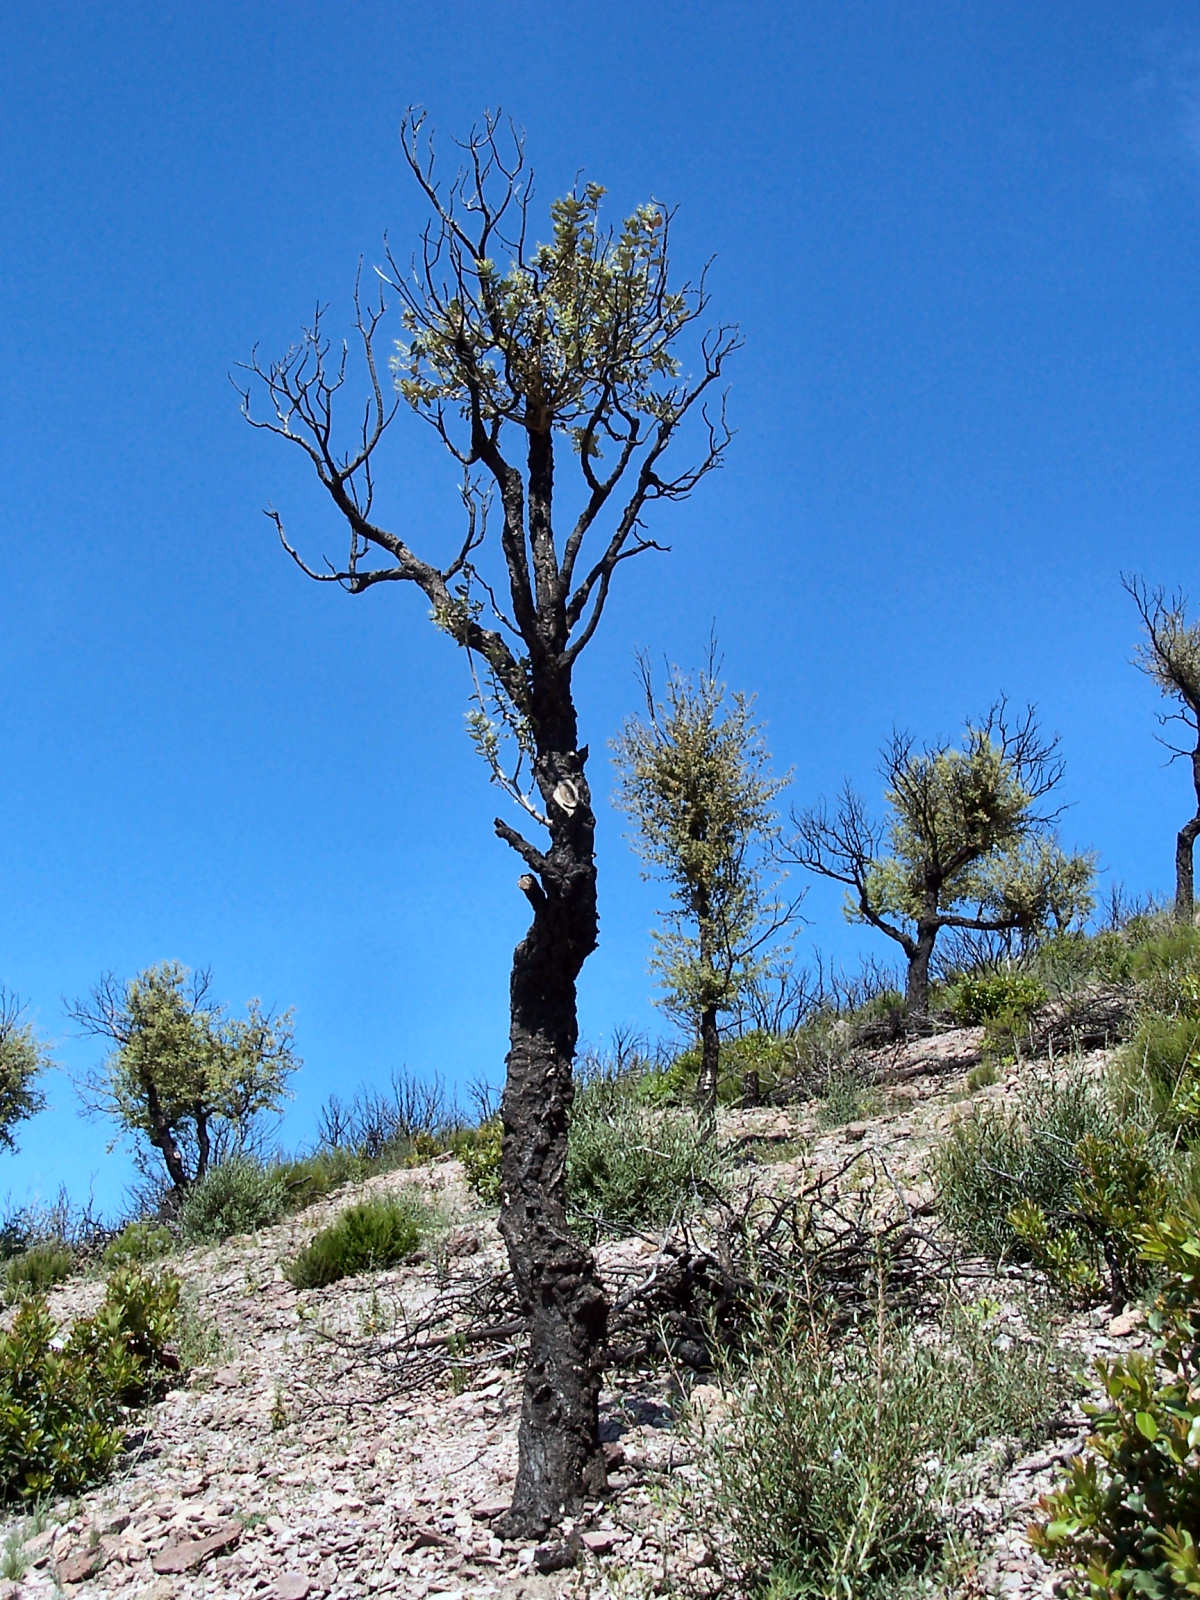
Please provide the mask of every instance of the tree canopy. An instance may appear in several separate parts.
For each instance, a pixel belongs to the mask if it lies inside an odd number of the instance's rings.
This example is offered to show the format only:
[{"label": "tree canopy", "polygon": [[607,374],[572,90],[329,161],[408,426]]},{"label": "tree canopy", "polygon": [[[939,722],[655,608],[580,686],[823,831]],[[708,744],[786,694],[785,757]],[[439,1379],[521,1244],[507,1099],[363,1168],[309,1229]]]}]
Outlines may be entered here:
[{"label": "tree canopy", "polygon": [[697,1101],[710,1117],[715,1107],[719,1058],[718,1017],[731,1009],[763,969],[766,948],[791,917],[795,907],[778,898],[781,874],[770,853],[779,828],[773,802],[788,780],[773,776],[761,726],[753,718],[753,701],[739,693],[727,694],[711,650],[707,666],[693,679],[672,667],[661,699],[655,695],[648,661],[640,661],[646,719],[630,718],[613,744],[618,776],[616,803],[635,822],[634,848],[671,888],[664,929],[655,930],[652,962],[664,989],[663,1007],[693,1028],[702,1048]]},{"label": "tree canopy", "polygon": [[192,971],[170,960],[149,968],[124,985],[110,974],[102,978],[87,1001],[76,1001],[70,1014],[89,1033],[110,1040],[115,1047],[101,1068],[79,1086],[87,1107],[113,1117],[120,1127],[160,1154],[174,1188],[181,1192],[204,1177],[212,1161],[243,1147],[260,1112],[278,1110],[287,1094],[287,1079],[301,1064],[294,1052],[290,1013],[264,1013],[258,1000],[250,1000],[245,1019],[230,1018],[211,997],[211,974]]},{"label": "tree canopy", "polygon": [[809,870],[847,885],[846,915],[877,928],[902,946],[908,964],[906,990],[909,1008],[921,1013],[928,1007],[930,958],[939,932],[945,928],[1032,935],[1048,927],[1066,927],[1091,909],[1092,857],[1062,851],[1052,829],[1061,808],[1045,812],[1038,805],[1059,783],[1064,771],[1055,740],[1042,737],[1032,707],[1015,720],[1000,701],[977,723],[967,725],[960,748],[946,743],[918,748],[909,734],[895,733],[881,752],[887,814],[882,822],[872,821],[860,796],[847,784],[833,807],[823,805],[793,818],[797,831],[790,853]]},{"label": "tree canopy", "polygon": [[0,1147],[12,1150],[17,1147],[13,1131],[16,1124],[34,1115],[45,1106],[45,1097],[35,1085],[35,1079],[49,1064],[49,1059],[30,1024],[24,1020],[24,1009],[18,998],[0,987]]},{"label": "tree canopy", "polygon": [[1165,724],[1178,721],[1187,731],[1186,744],[1179,745],[1164,737],[1172,760],[1182,757],[1190,763],[1196,811],[1181,827],[1176,838],[1176,917],[1182,921],[1191,921],[1195,914],[1194,873],[1194,843],[1200,832],[1200,620],[1187,621],[1187,598],[1180,590],[1169,595],[1161,588],[1150,588],[1136,576],[1125,576],[1122,581],[1139,611],[1145,635],[1135,654],[1136,663],[1158,687],[1163,696],[1175,702],[1177,709],[1159,719]]}]

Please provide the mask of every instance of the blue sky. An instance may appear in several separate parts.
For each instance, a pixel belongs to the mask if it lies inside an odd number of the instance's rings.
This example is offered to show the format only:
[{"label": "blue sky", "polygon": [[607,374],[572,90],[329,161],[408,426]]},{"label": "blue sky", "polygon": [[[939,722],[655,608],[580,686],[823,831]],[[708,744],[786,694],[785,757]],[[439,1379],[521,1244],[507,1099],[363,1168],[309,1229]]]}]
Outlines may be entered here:
[{"label": "blue sky", "polygon": [[[419,101],[445,142],[497,104],[524,126],[544,203],[584,172],[608,186],[615,215],[652,195],[678,207],[674,256],[685,274],[712,255],[713,314],[742,323],[746,346],[730,369],[734,442],[724,471],[650,529],[673,550],[630,565],[578,676],[583,725],[602,797],[605,742],[636,707],[635,649],[694,666],[715,621],[731,685],[752,692],[800,806],[852,778],[873,793],[875,751],[895,723],[925,739],[949,734],[1001,692],[1037,704],[1067,758],[1065,839],[1097,850],[1110,882],[1165,893],[1189,785],[1154,743],[1156,694],[1129,664],[1137,629],[1119,571],[1200,592],[1197,570],[1200,176],[1200,22],[1186,5],[1022,4],[587,5],[215,4],[21,5],[9,20],[0,79],[6,214],[0,264],[8,352],[0,400],[6,468],[0,544],[0,682],[6,755],[0,794],[0,980],[20,994],[63,1067],[0,1177],[16,1202],[68,1186],[114,1206],[129,1171],[103,1127],[78,1118],[69,1079],[99,1059],[95,1043],[72,1036],[61,1001],[166,957],[212,967],[219,996],[294,1007],[303,1069],[282,1137],[303,1144],[321,1100],[403,1065],[458,1081],[502,1073],[509,955],[526,922],[512,855],[491,836],[497,801],[463,734],[466,670],[413,595],[391,587],[354,599],[307,583],[279,552],[261,508],[274,503],[314,553],[342,542],[298,458],[243,423],[226,373],[253,348],[282,353],[319,300],[344,315],[356,261],[407,250],[425,216],[397,148],[403,108]],[[644,963],[656,899],[605,806],[600,833],[602,941],[581,986],[583,1031],[598,1040],[617,1024],[659,1027]],[[456,533],[456,473],[416,422],[391,450],[387,506],[431,550]],[[841,923],[837,893],[816,887],[801,943],[848,961],[882,943]]]}]

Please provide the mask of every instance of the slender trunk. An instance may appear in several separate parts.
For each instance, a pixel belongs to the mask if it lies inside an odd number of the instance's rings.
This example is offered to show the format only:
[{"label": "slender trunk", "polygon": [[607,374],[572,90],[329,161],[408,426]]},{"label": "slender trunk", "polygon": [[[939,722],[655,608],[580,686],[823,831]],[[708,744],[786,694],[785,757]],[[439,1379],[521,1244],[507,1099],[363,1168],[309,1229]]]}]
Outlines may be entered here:
[{"label": "slender trunk", "polygon": [[714,1126],[717,1106],[719,1063],[719,1045],[718,1014],[716,1005],[710,1005],[703,1008],[700,1015],[701,1061],[696,1090],[696,1102],[702,1124],[710,1129]]},{"label": "slender trunk", "polygon": [[923,920],[918,923],[916,939],[907,950],[908,962],[906,981],[906,1006],[910,1015],[917,1017],[926,1016],[928,1012],[930,985],[929,970],[930,962],[938,931],[938,923]]},{"label": "slender trunk", "polygon": [[607,1484],[598,1434],[598,1405],[608,1306],[591,1254],[567,1227],[565,1181],[573,1062],[577,1040],[576,981],[581,966],[598,942],[592,816],[580,753],[561,751],[539,756],[539,785],[548,802],[553,844],[537,874],[519,880],[534,912],[532,923],[514,953],[511,981],[510,1047],[502,1109],[504,1131],[500,1228],[530,1337],[520,1426],[518,1469],[511,1508],[499,1522],[505,1537],[537,1537],[587,1497],[600,1494]]},{"label": "slender trunk", "polygon": [[1194,843],[1200,832],[1200,743],[1191,755],[1193,781],[1196,798],[1196,814],[1180,830],[1177,836],[1175,864],[1176,868],[1176,891],[1175,910],[1176,920],[1191,923],[1195,916],[1194,889]]},{"label": "slender trunk", "polygon": [[197,1157],[194,1181],[199,1182],[206,1174],[209,1164],[211,1152],[207,1113],[200,1107],[196,1107],[194,1113],[197,1147]]},{"label": "slender trunk", "polygon": [[1176,876],[1175,914],[1177,921],[1191,923],[1194,917],[1194,843],[1200,832],[1200,813],[1182,827],[1177,836],[1175,860]]},{"label": "slender trunk", "polygon": [[172,1128],[164,1111],[156,1087],[148,1078],[145,1082],[147,1111],[150,1124],[149,1140],[162,1155],[175,1190],[181,1195],[189,1186],[190,1181]]}]

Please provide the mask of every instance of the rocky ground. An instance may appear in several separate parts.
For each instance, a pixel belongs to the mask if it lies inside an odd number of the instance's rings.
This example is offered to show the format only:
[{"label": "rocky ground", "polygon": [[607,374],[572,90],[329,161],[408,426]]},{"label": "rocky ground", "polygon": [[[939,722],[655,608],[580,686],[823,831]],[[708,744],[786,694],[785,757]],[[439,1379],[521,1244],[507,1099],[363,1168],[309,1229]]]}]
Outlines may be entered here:
[{"label": "rocky ground", "polygon": [[[545,1547],[504,1544],[491,1531],[514,1479],[519,1389],[516,1374],[502,1363],[468,1367],[424,1390],[354,1354],[361,1347],[378,1348],[432,1303],[447,1270],[502,1261],[495,1223],[466,1190],[457,1163],[445,1158],[425,1168],[374,1178],[368,1189],[419,1187],[447,1219],[435,1257],[380,1276],[298,1294],[283,1278],[280,1266],[349,1201],[344,1193],[275,1228],[173,1258],[196,1313],[192,1338],[208,1348],[183,1385],[141,1416],[118,1477],[80,1499],[51,1506],[43,1524],[13,1515],[0,1527],[7,1571],[24,1565],[22,1577],[0,1579],[0,1600],[81,1594],[115,1600],[191,1600],[222,1594],[247,1600],[328,1600],[373,1595],[468,1597],[637,1596],[662,1592],[687,1572],[702,1586],[715,1530],[694,1529],[671,1485],[686,1485],[695,1446],[693,1433],[676,1426],[681,1400],[669,1373],[624,1377],[603,1396],[603,1427],[611,1470],[612,1494]],[[965,1076],[977,1062],[978,1033],[964,1030],[880,1055],[884,1102],[876,1115],[823,1132],[811,1108],[732,1112],[725,1133],[759,1156],[758,1180],[787,1186],[804,1173],[836,1167],[857,1149],[875,1157],[910,1204],[922,1203],[926,1152],[951,1119],[980,1100],[1013,1094],[1016,1075],[968,1096]],[[1000,1455],[990,1485],[957,1513],[967,1572],[958,1594],[1029,1600],[1054,1593],[1053,1580],[1023,1537],[1031,1506],[1083,1440],[1082,1414],[1064,1415],[1041,1448],[1017,1460]],[[1124,1348],[1138,1336],[1136,1318],[1099,1312],[1077,1318],[1061,1335],[1087,1357]],[[77,1279],[54,1294],[51,1307],[63,1318],[91,1310],[101,1296],[100,1280]],[[688,1402],[719,1428],[721,1395],[706,1384]],[[652,1239],[609,1248],[607,1261],[642,1256],[653,1264]]]}]

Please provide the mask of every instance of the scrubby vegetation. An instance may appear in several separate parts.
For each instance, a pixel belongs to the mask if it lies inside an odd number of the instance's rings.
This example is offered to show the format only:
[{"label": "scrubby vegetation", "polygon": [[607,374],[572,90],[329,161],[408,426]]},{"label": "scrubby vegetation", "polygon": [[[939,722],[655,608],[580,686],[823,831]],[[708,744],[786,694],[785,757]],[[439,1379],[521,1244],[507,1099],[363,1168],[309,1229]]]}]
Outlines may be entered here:
[{"label": "scrubby vegetation", "polygon": [[702,1489],[706,1525],[726,1536],[717,1557],[742,1594],[792,1600],[812,1596],[895,1596],[901,1580],[935,1563],[947,1534],[945,1505],[971,1482],[969,1452],[989,1438],[1029,1439],[1071,1387],[1063,1361],[1053,1358],[1045,1345],[1001,1324],[997,1306],[947,1304],[933,1328],[891,1318],[881,1284],[879,1311],[839,1334],[832,1321],[798,1302],[757,1308],[744,1359],[724,1359],[719,1370],[730,1412],[728,1424],[702,1435]]},{"label": "scrubby vegetation", "polygon": [[360,1273],[383,1270],[413,1257],[431,1220],[428,1205],[409,1196],[390,1196],[366,1201],[347,1208],[332,1225],[318,1232],[310,1244],[284,1269],[289,1282],[298,1289],[318,1288]]},{"label": "scrubby vegetation", "polygon": [[1200,1593],[1200,1556],[1197,1551],[1200,1508],[1200,1207],[1192,1201],[1179,1215],[1145,1226],[1140,1244],[1146,1261],[1167,1276],[1148,1319],[1155,1336],[1154,1351],[1098,1363],[1097,1372],[1106,1400],[1086,1406],[1094,1428],[1084,1455],[1072,1462],[1065,1484],[1042,1501],[1043,1519],[1030,1530],[1035,1546],[1074,1571],[1073,1593],[1095,1600],[1185,1600]]},{"label": "scrubby vegetation", "polygon": [[42,1496],[75,1493],[104,1478],[121,1450],[127,1408],[143,1405],[158,1395],[180,1365],[169,1349],[178,1325],[179,1280],[169,1274],[151,1276],[127,1266],[110,1277],[104,1302],[94,1316],[78,1320],[62,1339],[43,1297],[33,1294],[22,1299],[7,1331],[0,1333],[0,1499],[32,1500]]}]

